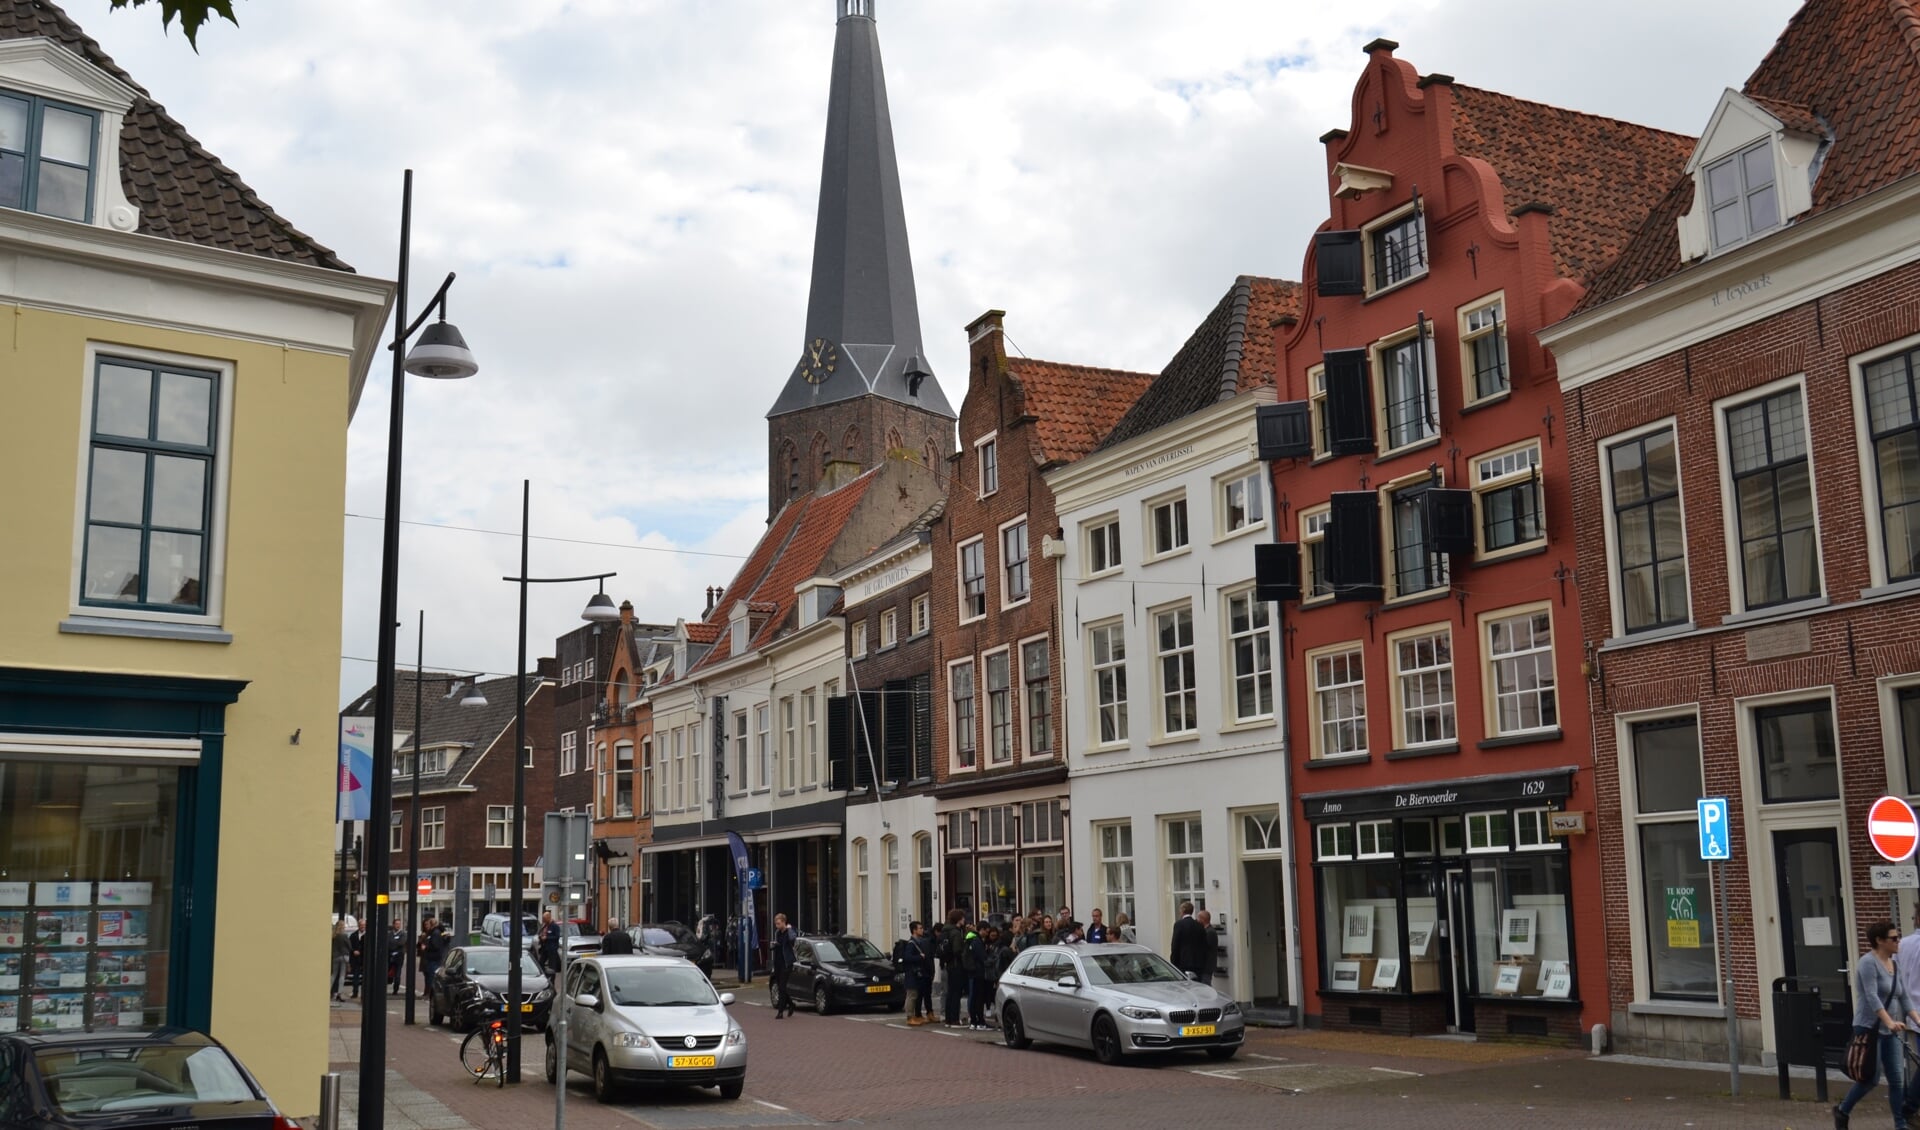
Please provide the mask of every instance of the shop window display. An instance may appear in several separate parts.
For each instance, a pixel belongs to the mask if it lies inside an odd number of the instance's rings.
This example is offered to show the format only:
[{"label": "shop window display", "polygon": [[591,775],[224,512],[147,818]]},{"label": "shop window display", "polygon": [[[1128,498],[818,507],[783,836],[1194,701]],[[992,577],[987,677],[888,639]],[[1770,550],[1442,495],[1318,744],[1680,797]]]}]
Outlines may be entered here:
[{"label": "shop window display", "polygon": [[1484,995],[1566,999],[1571,989],[1570,919],[1568,912],[1568,878],[1564,853],[1548,855],[1543,853],[1474,861],[1471,875],[1474,927],[1473,962],[1477,991]]},{"label": "shop window display", "polygon": [[1400,881],[1399,866],[1391,861],[1323,867],[1322,872],[1322,928],[1328,964],[1327,988],[1337,991],[1397,991],[1404,986],[1401,961]]}]

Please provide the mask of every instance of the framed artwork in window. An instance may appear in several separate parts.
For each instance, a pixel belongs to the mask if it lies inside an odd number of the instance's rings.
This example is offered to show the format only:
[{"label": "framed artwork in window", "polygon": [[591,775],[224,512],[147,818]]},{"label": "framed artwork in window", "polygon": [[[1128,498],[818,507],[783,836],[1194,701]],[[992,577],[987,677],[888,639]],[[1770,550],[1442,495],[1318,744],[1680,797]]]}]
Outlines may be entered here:
[{"label": "framed artwork in window", "polygon": [[1360,987],[1360,977],[1361,963],[1357,961],[1337,961],[1332,964],[1333,986],[1334,991],[1358,991]]},{"label": "framed artwork in window", "polygon": [[1371,956],[1374,948],[1374,906],[1348,906],[1345,911],[1342,935],[1342,953],[1349,956]]},{"label": "framed artwork in window", "polygon": [[1543,993],[1545,997],[1557,999],[1566,999],[1570,996],[1571,986],[1571,978],[1570,971],[1563,969],[1549,976],[1546,982]]},{"label": "framed artwork in window", "polygon": [[1395,958],[1383,958],[1377,962],[1372,982],[1372,988],[1392,991],[1397,987],[1401,965],[1400,959]]},{"label": "framed artwork in window", "polygon": [[1562,960],[1543,960],[1541,964],[1536,989],[1545,993],[1553,976],[1557,974],[1568,974],[1570,967],[1569,962]]},{"label": "framed artwork in window", "polygon": [[1522,966],[1516,964],[1496,966],[1497,977],[1493,990],[1495,994],[1508,995],[1519,993],[1523,971]]},{"label": "framed artwork in window", "polygon": [[1509,909],[1503,913],[1500,952],[1502,956],[1531,956],[1535,953],[1537,911],[1530,909]]},{"label": "framed artwork in window", "polygon": [[1411,923],[1409,927],[1408,942],[1410,955],[1416,957],[1424,957],[1428,955],[1434,932],[1434,922],[1429,920]]}]

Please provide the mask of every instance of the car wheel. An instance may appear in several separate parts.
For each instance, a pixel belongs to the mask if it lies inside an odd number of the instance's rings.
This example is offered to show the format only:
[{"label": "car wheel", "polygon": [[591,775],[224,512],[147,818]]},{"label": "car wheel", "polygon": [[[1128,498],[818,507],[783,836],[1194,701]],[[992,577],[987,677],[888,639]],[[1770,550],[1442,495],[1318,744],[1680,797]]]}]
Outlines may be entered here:
[{"label": "car wheel", "polygon": [[603,1049],[596,1048],[592,1061],[593,1091],[596,1101],[605,1104],[613,1102],[617,1096],[618,1090],[610,1065]]},{"label": "car wheel", "polygon": [[743,1093],[744,1085],[743,1079],[719,1083],[718,1087],[720,1098],[730,1101],[739,1099]]},{"label": "car wheel", "polygon": [[560,1076],[558,1065],[558,1054],[556,1042],[549,1036],[545,1041],[545,1075],[549,1084],[555,1084],[559,1082]]},{"label": "car wheel", "polygon": [[1091,1031],[1091,1042],[1094,1053],[1098,1061],[1104,1065],[1115,1065],[1121,1062],[1123,1055],[1121,1042],[1115,1023],[1109,1016],[1102,1015],[1095,1018]]},{"label": "car wheel", "polygon": [[1025,1032],[1018,1006],[1008,1003],[1002,1007],[1001,1023],[1004,1041],[1009,1048],[1020,1050],[1030,1047],[1032,1042]]},{"label": "car wheel", "polygon": [[832,1004],[830,992],[825,982],[816,982],[814,994],[814,1003],[818,1014],[822,1016],[830,1015],[832,1009]]},{"label": "car wheel", "polygon": [[1232,1059],[1240,1048],[1237,1044],[1233,1046],[1220,1046],[1207,1048],[1206,1053],[1211,1060],[1224,1061]]}]

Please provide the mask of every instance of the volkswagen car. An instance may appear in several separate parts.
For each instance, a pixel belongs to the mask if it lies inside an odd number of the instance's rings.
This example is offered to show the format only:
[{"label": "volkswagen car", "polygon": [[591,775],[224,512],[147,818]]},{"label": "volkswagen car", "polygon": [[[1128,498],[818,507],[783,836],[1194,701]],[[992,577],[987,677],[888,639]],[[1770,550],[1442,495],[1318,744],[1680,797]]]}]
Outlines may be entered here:
[{"label": "volkswagen car", "polygon": [[547,1081],[559,1085],[566,1071],[579,1071],[590,1075],[596,1100],[612,1102],[626,1086],[713,1086],[725,1100],[737,1099],[743,1090],[747,1064],[746,1034],[725,1009],[735,1000],[732,994],[717,994],[708,978],[683,958],[646,955],[596,955],[571,963],[555,1007],[564,1009],[569,1038],[563,1070],[553,1027],[548,1028],[545,1060]]},{"label": "volkswagen car", "polygon": [[810,1003],[822,1016],[839,1009],[883,1007],[899,1012],[905,1005],[904,973],[894,967],[889,957],[865,938],[850,936],[810,936],[795,940],[795,963],[787,975],[787,991],[791,1000]]},{"label": "volkswagen car", "polygon": [[[442,966],[434,972],[429,993],[429,1024],[437,1025],[448,1021],[463,1030],[470,1029],[488,1017],[505,1010],[511,964],[508,946],[476,945],[450,948]],[[529,951],[523,950],[521,957],[521,1010],[523,1027],[536,1030],[546,1026],[553,996],[549,981]]]},{"label": "volkswagen car", "polygon": [[218,1041],[202,1033],[178,1029],[107,1029],[96,1031],[25,1032],[0,1034],[0,1125],[13,1130],[72,1130],[109,1127],[115,1130],[198,1128],[202,1130],[299,1130],[299,1124],[279,1113],[249,1073]]},{"label": "volkswagen car", "polygon": [[1103,1064],[1113,1064],[1132,1054],[1202,1049],[1215,1060],[1231,1059],[1244,1041],[1246,1023],[1233,999],[1188,977],[1145,945],[1111,944],[1038,945],[1022,951],[1001,978],[994,998],[1005,1044],[1018,1050],[1038,1041],[1090,1049]]}]

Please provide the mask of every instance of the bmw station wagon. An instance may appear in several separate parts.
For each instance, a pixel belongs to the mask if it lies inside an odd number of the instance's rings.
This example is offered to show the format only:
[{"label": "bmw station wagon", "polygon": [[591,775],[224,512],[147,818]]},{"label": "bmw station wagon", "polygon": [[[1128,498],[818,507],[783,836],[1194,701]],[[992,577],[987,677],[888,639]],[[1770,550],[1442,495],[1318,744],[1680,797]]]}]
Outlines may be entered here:
[{"label": "bmw station wagon", "polygon": [[1034,946],[1022,951],[999,981],[995,1003],[1006,1045],[1018,1049],[1039,1041],[1091,1049],[1102,1064],[1115,1064],[1128,1054],[1202,1049],[1214,1060],[1234,1057],[1245,1036],[1245,1021],[1237,1004],[1225,995],[1186,976],[1148,947],[1130,944],[1067,944]]}]

